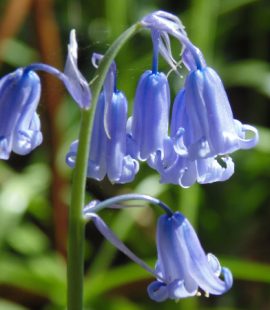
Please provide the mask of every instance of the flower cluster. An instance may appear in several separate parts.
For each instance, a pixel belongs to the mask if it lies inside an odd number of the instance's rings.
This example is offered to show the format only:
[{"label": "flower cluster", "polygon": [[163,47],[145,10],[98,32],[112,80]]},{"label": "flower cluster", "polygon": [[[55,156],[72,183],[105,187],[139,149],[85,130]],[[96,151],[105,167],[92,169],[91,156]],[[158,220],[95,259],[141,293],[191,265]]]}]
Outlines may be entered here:
[{"label": "flower cluster", "polygon": [[[160,174],[161,182],[188,187],[197,182],[202,184],[227,180],[234,173],[234,164],[229,154],[237,150],[253,148],[259,140],[256,128],[242,123],[234,118],[223,84],[216,71],[208,67],[200,50],[191,43],[181,22],[176,16],[162,11],[158,11],[148,15],[141,20],[140,24],[151,31],[153,46],[153,59],[152,68],[143,73],[138,83],[134,100],[132,115],[128,119],[128,104],[124,93],[117,88],[117,71],[115,61],[110,65],[96,106],[88,156],[87,177],[101,181],[106,175],[112,183],[125,183],[132,182],[139,169],[139,162],[145,162]],[[153,275],[157,279],[148,286],[148,293],[151,299],[159,302],[169,299],[175,300],[191,296],[200,295],[199,288],[207,294],[220,295],[230,289],[233,281],[231,273],[227,268],[221,267],[217,258],[211,254],[206,255],[193,228],[187,219],[180,212],[172,212],[170,208],[160,201],[149,196],[132,194],[114,197],[103,202],[93,201],[83,209],[83,218],[93,220],[97,228],[112,244]],[[26,155],[42,143],[42,137],[40,121],[37,111],[41,91],[40,80],[35,71],[42,70],[59,78],[80,108],[85,110],[91,107],[91,92],[88,84],[77,67],[77,44],[74,29],[70,35],[67,59],[64,72],[45,64],[37,63],[18,69],[0,79],[0,159],[8,159],[12,151],[21,155]],[[96,213],[103,208],[110,207],[125,200],[139,200],[150,202],[161,207],[167,213],[159,218],[156,237],[158,258],[155,269],[151,268],[124,245],[113,233]],[[176,38],[182,46],[181,61],[188,71],[183,88],[178,91],[171,108],[170,88],[167,77],[164,73],[158,71],[158,62],[160,54],[174,71],[178,65],[172,55],[169,36]],[[77,156],[79,141],[75,140],[71,145],[65,161],[71,168],[75,167]],[[97,68],[103,60],[103,56],[95,53],[92,57],[92,63]]]},{"label": "flower cluster", "polygon": [[57,69],[48,65],[40,63],[32,64],[24,68],[20,68],[0,79],[0,159],[8,160],[11,152],[23,155],[27,154],[41,144],[42,140],[41,126],[39,117],[36,111],[39,101],[41,92],[41,88],[39,76],[34,72],[40,70],[52,74],[61,80],[70,94],[81,108],[89,108],[91,100],[91,93],[87,82],[78,69],[77,64],[77,44],[75,34],[75,29],[70,32],[70,43],[68,47],[68,54],[65,68],[63,73]]},{"label": "flower cluster", "polygon": [[[239,149],[247,149],[255,146],[258,140],[258,133],[255,127],[244,124],[233,118],[231,107],[220,77],[212,68],[208,67],[200,50],[191,43],[179,19],[168,12],[158,11],[144,17],[141,22],[143,26],[151,31],[153,44],[153,60],[152,69],[144,72],[139,80],[134,100],[132,116],[127,120],[127,102],[124,94],[116,89],[116,64],[112,64],[104,84],[103,91],[100,95],[95,114],[95,119],[90,148],[88,167],[88,177],[100,180],[107,176],[112,183],[126,183],[132,181],[139,168],[139,161],[144,161],[159,173],[162,183],[178,184],[183,187],[188,187],[197,182],[203,184],[227,180],[234,173],[234,164],[229,154]],[[179,90],[174,100],[170,116],[170,108],[171,104],[169,83],[165,74],[158,71],[158,59],[160,55],[166,60],[173,70],[177,70],[177,63],[172,56],[170,44],[170,36],[175,37],[182,45],[182,62],[188,71],[183,88]],[[73,168],[75,164],[78,141],[74,141],[71,146],[66,158],[67,164]],[[93,57],[95,65],[102,57],[95,54]]]}]

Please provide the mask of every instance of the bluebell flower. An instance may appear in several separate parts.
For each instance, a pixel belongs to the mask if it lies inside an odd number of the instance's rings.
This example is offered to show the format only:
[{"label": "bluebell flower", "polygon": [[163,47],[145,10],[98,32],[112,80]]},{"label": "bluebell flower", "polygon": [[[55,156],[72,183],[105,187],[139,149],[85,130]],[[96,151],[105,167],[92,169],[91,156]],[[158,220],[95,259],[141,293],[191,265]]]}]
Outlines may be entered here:
[{"label": "bluebell flower", "polygon": [[[128,121],[129,135],[129,150],[133,156],[143,161],[147,160],[152,154],[158,151],[163,155],[163,149],[164,141],[168,136],[170,101],[170,93],[168,80],[165,74],[161,72],[158,72],[158,58],[160,53],[164,56],[167,61],[173,65],[170,55],[170,46],[166,46],[161,37],[161,32],[152,30],[153,52],[152,70],[148,70],[144,72],[139,81],[136,91],[132,116]],[[164,40],[167,39],[166,34]],[[165,42],[169,44],[169,40]]]},{"label": "bluebell flower", "polygon": [[161,11],[157,11],[148,15],[142,19],[142,24],[147,28],[151,29],[152,34],[157,32],[163,40],[159,40],[159,46],[168,59],[172,59],[170,48],[168,35],[175,36],[183,46],[182,62],[190,72],[187,76],[184,87],[176,97],[173,109],[171,124],[171,137],[174,141],[175,145],[175,151],[180,155],[186,155],[192,160],[199,158],[212,157],[229,154],[239,149],[248,149],[254,147],[258,141],[258,131],[252,126],[243,124],[239,121],[234,119],[232,111],[222,81],[216,72],[207,65],[201,52],[197,47],[193,45],[187,36],[183,26],[177,17],[169,13]]},{"label": "bluebell flower", "polygon": [[[156,199],[150,199],[144,195],[132,195],[127,195],[117,196],[102,202],[94,201],[84,208],[84,218],[92,220],[97,228],[104,237],[132,260],[154,276],[157,279],[149,285],[147,290],[150,298],[155,301],[160,302],[169,299],[176,300],[201,294],[200,290],[204,292],[206,297],[210,294],[217,295],[221,295],[230,289],[233,283],[232,275],[229,269],[220,266],[218,259],[212,254],[206,254],[202,247],[195,231],[187,219],[179,212],[173,213],[168,206]],[[139,258],[129,249],[123,243],[110,229],[106,224],[96,213],[100,210],[106,207],[112,207],[116,204],[125,200],[144,200],[155,204],[162,208],[167,214],[159,217],[156,236],[158,257],[155,269],[152,268]]]},{"label": "bluebell flower", "polygon": [[147,160],[151,154],[159,150],[163,153],[163,144],[168,135],[169,112],[170,104],[170,92],[167,78],[163,73],[155,72],[148,70],[142,76],[138,84],[135,96],[133,112],[132,116],[129,120],[130,132],[129,138],[133,143],[133,148],[130,147],[133,156],[138,158],[141,160]]},{"label": "bluebell flower", "polygon": [[[87,176],[100,181],[107,175],[109,179],[112,183],[124,183],[131,182],[134,178],[139,169],[138,161],[132,158],[127,151],[127,132],[126,128],[127,118],[127,101],[125,95],[120,91],[116,89],[116,66],[114,62],[109,71],[104,84],[103,91],[99,97],[95,113],[88,161]],[[72,143],[69,151],[66,157],[67,164],[71,167],[75,166],[78,144],[78,140]],[[94,63],[98,62],[103,56],[94,53],[93,58]]]},{"label": "bluebell flower", "polygon": [[[206,296],[210,294],[217,295],[221,295],[231,288],[233,281],[231,273],[227,268],[221,267],[217,258],[212,254],[206,255],[193,228],[187,219],[181,213],[177,212],[172,215],[174,216],[163,215],[159,218],[157,230],[157,242],[158,258],[156,266],[156,272],[159,278],[148,286],[148,293],[151,299],[160,302],[170,298],[175,300],[191,296],[199,295],[199,289],[205,292]],[[220,278],[222,275],[223,279]]]},{"label": "bluebell flower", "polygon": [[26,155],[43,142],[42,141],[42,135],[40,129],[40,121],[36,111],[40,96],[41,89],[39,77],[37,76],[35,72],[21,69],[17,69],[16,71],[5,76],[0,81],[0,159],[8,159],[12,151],[20,155]]},{"label": "bluebell flower", "polygon": [[183,64],[190,71],[186,78],[184,86],[176,96],[173,106],[170,127],[170,136],[163,140],[163,146],[149,155],[147,163],[161,174],[161,182],[166,183],[178,184],[184,187],[190,186],[196,181],[201,184],[227,180],[234,173],[234,163],[228,155],[239,149],[248,149],[254,147],[258,141],[258,131],[252,126],[244,124],[234,118],[223,84],[217,73],[207,65],[201,51],[190,41],[180,20],[175,16],[166,12],[158,11],[145,16],[142,20],[143,27],[150,28],[154,44],[154,60],[157,49],[173,70],[177,70],[177,63],[174,59],[171,52],[169,35],[175,37],[182,45],[183,49],[181,55]]},{"label": "bluebell flower", "polygon": [[57,69],[48,65],[39,63],[32,64],[24,68],[20,68],[0,79],[0,159],[8,160],[12,151],[20,155],[24,155],[29,153],[39,145],[41,144],[43,138],[40,129],[40,120],[36,111],[39,102],[41,90],[40,80],[35,71],[42,70],[54,75],[61,80],[62,80],[70,94],[81,107],[86,108],[90,106],[91,93],[88,84],[79,71],[77,67],[77,44],[75,36],[75,29],[70,33],[70,42],[65,72],[63,73]]},{"label": "bluebell flower", "polygon": [[[233,118],[232,110],[221,80],[215,71],[208,67],[204,67],[191,71],[187,76],[184,87],[176,97],[173,108],[171,124],[171,136],[175,143],[175,150],[180,155],[186,152],[191,159],[210,157],[229,154],[239,149],[248,149],[254,147],[258,141],[258,131],[252,126],[243,124],[239,121]],[[247,136],[251,133],[250,137]]]}]

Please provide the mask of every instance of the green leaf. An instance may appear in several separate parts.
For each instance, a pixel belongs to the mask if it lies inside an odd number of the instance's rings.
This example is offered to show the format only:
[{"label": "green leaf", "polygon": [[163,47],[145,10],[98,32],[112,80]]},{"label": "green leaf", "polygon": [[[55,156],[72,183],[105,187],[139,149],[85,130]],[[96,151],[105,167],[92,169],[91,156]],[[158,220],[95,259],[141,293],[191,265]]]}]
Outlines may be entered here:
[{"label": "green leaf", "polygon": [[226,86],[238,86],[251,87],[266,96],[270,98],[270,67],[268,63],[262,61],[249,59],[251,60],[246,60],[240,61],[236,63],[228,65],[227,66],[223,65],[221,70],[222,76],[224,79]]},{"label": "green leaf", "polygon": [[269,153],[270,153],[270,129],[269,129],[265,127],[257,127],[257,128],[259,132],[259,142],[257,146],[256,145],[256,149],[262,152]]},{"label": "green leaf", "polygon": [[232,271],[234,278],[243,280],[254,281],[269,283],[270,283],[270,264],[266,264],[235,258],[228,258],[224,257],[221,259],[222,265],[223,265],[227,267]]},{"label": "green leaf", "polygon": [[12,66],[17,67],[26,66],[33,62],[37,61],[38,57],[36,51],[28,46],[24,43],[20,41],[13,39],[7,39],[1,44],[0,48],[0,52],[2,60]]},{"label": "green leaf", "polygon": [[66,282],[65,284],[66,270],[65,265],[62,259],[55,255],[50,255],[42,254],[44,255],[33,259],[24,260],[10,255],[2,255],[0,259],[0,284],[12,286],[25,289],[45,297],[54,302],[55,304],[64,305],[66,298]]},{"label": "green leaf", "polygon": [[233,11],[240,9],[244,6],[257,2],[259,1],[257,0],[227,0],[225,1],[220,1],[220,9],[219,13],[222,14],[227,14],[232,12]]},{"label": "green leaf", "polygon": [[7,180],[3,181],[2,188],[0,194],[0,244],[4,239],[9,232],[17,225],[32,199],[37,196],[43,191],[47,188],[49,180],[49,173],[48,169],[45,165],[41,164],[33,164],[26,169],[23,173],[19,174],[13,173]]},{"label": "green leaf", "polygon": [[[86,303],[94,299],[108,291],[114,288],[141,280],[150,279],[152,276],[139,266],[133,263],[131,263],[123,266],[112,269],[106,272],[101,272],[93,276],[86,279],[85,282],[85,297]],[[154,265],[154,263],[152,260],[151,264]]]},{"label": "green leaf", "polygon": [[28,309],[24,307],[13,303],[2,299],[0,299],[0,310],[26,310]]},{"label": "green leaf", "polygon": [[33,255],[42,254],[48,248],[49,244],[48,238],[46,236],[38,227],[30,223],[22,224],[16,227],[12,230],[10,232],[7,239],[7,243],[16,251],[22,254],[30,256]]}]

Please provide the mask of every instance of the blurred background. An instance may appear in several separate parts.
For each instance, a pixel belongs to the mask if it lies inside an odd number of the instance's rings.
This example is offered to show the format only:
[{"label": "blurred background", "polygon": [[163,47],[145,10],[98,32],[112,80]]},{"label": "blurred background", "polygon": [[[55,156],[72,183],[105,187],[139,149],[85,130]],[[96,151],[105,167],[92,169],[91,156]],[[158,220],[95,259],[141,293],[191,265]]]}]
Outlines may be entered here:
[{"label": "blurred background", "polygon": [[[187,190],[173,185],[160,185],[157,173],[142,165],[134,183],[121,186],[112,185],[106,180],[100,182],[88,181],[87,190],[92,197],[103,199],[122,193],[135,192],[153,195],[163,200],[175,210],[181,210],[195,226],[205,250],[218,256],[223,264],[232,270],[235,280],[233,288],[224,296],[196,297],[177,302],[169,301],[157,304],[147,298],[146,287],[154,279],[118,252],[103,239],[90,222],[86,227],[86,251],[85,310],[190,309],[212,309],[225,310],[248,309],[270,309],[270,128],[270,2],[266,0],[184,0],[180,1],[106,0],[93,1],[71,0],[0,0],[0,72],[1,76],[29,63],[41,61],[63,69],[70,29],[76,28],[79,47],[79,66],[89,81],[94,73],[90,60],[92,52],[103,53],[119,34],[144,15],[154,10],[163,9],[175,14],[181,18],[191,39],[203,52],[209,65],[217,70],[224,81],[236,119],[257,126],[260,132],[260,142],[254,150],[236,152],[232,156],[235,162],[236,172],[228,182],[200,186],[196,184]],[[42,99],[38,109],[42,122],[44,143],[28,156],[21,157],[13,154],[9,161],[0,161],[0,310],[42,309],[47,310],[65,309],[66,271],[67,206],[69,202],[71,171],[63,162],[70,143],[77,138],[80,116],[77,106],[66,94],[61,84],[52,77],[44,74],[42,78]],[[134,208],[120,211],[103,211],[102,216],[124,242],[141,257],[154,266],[156,256],[155,237],[156,220],[160,213],[152,208]],[[137,81],[141,74],[151,66],[152,47],[149,32],[143,31],[122,49],[116,60],[119,74],[118,87],[126,93],[131,107]],[[172,72],[169,77],[171,85],[172,99],[184,81]],[[178,56],[180,50],[177,42],[173,42],[174,56]],[[168,73],[169,67],[161,61],[160,70]]]}]

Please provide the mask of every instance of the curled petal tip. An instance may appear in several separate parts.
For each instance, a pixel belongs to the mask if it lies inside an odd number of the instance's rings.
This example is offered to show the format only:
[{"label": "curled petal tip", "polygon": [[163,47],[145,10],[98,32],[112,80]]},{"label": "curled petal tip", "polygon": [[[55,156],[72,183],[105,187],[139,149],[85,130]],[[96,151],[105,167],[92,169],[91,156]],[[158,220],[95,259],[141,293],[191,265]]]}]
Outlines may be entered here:
[{"label": "curled petal tip", "polygon": [[167,288],[165,284],[161,282],[157,281],[155,281],[148,285],[147,290],[149,297],[153,300],[157,302],[161,302],[165,301],[169,297]]}]

